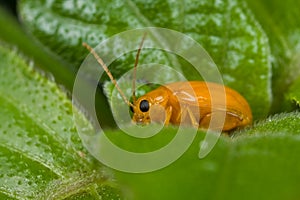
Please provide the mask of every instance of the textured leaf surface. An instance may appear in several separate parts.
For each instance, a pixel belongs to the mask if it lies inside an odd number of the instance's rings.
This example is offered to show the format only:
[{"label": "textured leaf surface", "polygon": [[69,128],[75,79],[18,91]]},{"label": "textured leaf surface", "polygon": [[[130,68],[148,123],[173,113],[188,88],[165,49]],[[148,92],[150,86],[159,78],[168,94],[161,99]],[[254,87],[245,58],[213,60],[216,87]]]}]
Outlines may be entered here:
[{"label": "textured leaf surface", "polygon": [[[86,152],[82,146],[73,121],[72,108],[71,102],[55,83],[42,76],[31,67],[16,53],[0,45],[0,103],[1,107],[0,112],[0,142],[0,194],[5,199],[10,198],[23,199],[38,198],[61,199],[73,196],[81,199],[84,195],[89,196],[89,199],[100,198],[103,194],[101,191],[105,186],[113,192],[114,188],[109,187],[111,177],[104,174],[99,165],[93,165],[94,161]],[[89,122],[82,115],[82,121],[86,126],[90,126]],[[117,194],[115,190],[112,194]]]},{"label": "textured leaf surface", "polygon": [[[234,0],[220,1],[211,1],[207,0],[195,1],[191,0],[187,1],[122,1],[116,0],[108,2],[100,1],[84,1],[76,0],[64,1],[56,0],[34,1],[22,0],[20,6],[21,16],[24,23],[34,36],[47,47],[66,60],[78,67],[88,52],[80,45],[84,41],[93,46],[116,33],[130,29],[151,26],[163,27],[176,30],[187,34],[199,42],[209,53],[219,67],[226,85],[238,90],[249,101],[256,119],[264,117],[269,111],[271,95],[270,74],[270,65],[269,61],[270,55],[267,38],[243,2]],[[112,68],[113,73],[117,77],[133,65],[133,59],[123,59]],[[165,58],[155,53],[148,59],[158,62],[168,63]],[[182,66],[188,79],[193,79],[193,73],[188,69]]]},{"label": "textured leaf surface", "polygon": [[299,10],[298,6],[299,2],[296,0],[279,1],[281,0],[270,1],[266,0],[262,1],[258,0],[252,1],[249,0],[248,3],[253,12],[267,34],[269,39],[272,55],[272,65],[273,69],[272,75],[274,99],[272,109],[272,113],[283,111],[287,109],[285,105],[287,104],[282,93],[286,93],[288,87],[292,84],[294,80],[298,78],[300,74],[300,21],[298,20],[299,16]]}]

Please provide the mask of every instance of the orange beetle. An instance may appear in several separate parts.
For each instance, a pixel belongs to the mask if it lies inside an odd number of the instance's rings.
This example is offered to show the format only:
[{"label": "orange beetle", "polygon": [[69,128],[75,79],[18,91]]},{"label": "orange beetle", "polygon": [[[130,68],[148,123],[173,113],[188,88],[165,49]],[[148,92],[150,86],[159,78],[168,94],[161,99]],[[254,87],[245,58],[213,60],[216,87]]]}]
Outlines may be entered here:
[{"label": "orange beetle", "polygon": [[[191,124],[200,128],[208,128],[210,123],[212,112],[217,112],[223,112],[225,119],[222,129],[224,131],[229,131],[238,128],[244,127],[252,123],[252,117],[251,110],[246,100],[238,93],[232,89],[219,84],[200,81],[190,81],[188,82],[176,82],[162,86],[138,98],[138,100],[133,103],[133,121],[140,123],[148,123],[151,121],[160,121],[164,120],[165,124],[171,123],[172,124],[179,124],[183,121],[186,121]],[[226,102],[221,98],[214,101],[216,105],[213,111],[212,111],[211,104],[210,93],[214,91],[215,98],[225,90]],[[166,110],[159,110],[159,107],[155,107],[156,111],[151,110],[155,105],[159,105]],[[166,116],[163,116],[163,112],[166,112]],[[198,105],[198,109],[194,108]],[[151,112],[155,114],[150,115]]]},{"label": "orange beetle", "polygon": [[[121,95],[123,99],[130,107],[133,112],[133,116],[132,120],[137,123],[146,124],[152,121],[157,122],[164,122],[167,126],[169,123],[174,124],[179,124],[183,121],[199,128],[208,128],[210,123],[213,112],[219,112],[222,113],[225,118],[224,125],[221,127],[209,127],[211,128],[222,129],[222,131],[230,131],[235,129],[244,127],[252,123],[252,114],[248,103],[239,93],[234,90],[219,84],[200,81],[174,82],[160,87],[140,97],[136,101],[135,92],[135,82],[136,70],[134,71],[133,90],[133,104],[127,99],[103,61],[94,50],[88,44],[84,43],[83,44],[93,55],[106,72],[109,77]],[[215,106],[213,111],[210,93],[213,92],[215,97],[220,96],[221,98],[225,90],[226,101],[222,100],[222,98],[214,100],[217,106]],[[140,53],[145,36],[145,34],[137,53],[134,68],[136,69]]]}]

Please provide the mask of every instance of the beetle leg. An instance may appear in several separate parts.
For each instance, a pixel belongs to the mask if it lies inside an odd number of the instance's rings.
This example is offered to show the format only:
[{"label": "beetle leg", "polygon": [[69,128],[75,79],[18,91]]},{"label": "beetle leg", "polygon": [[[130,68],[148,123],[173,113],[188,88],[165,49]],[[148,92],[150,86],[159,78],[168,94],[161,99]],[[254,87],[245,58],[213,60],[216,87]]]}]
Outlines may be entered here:
[{"label": "beetle leg", "polygon": [[183,123],[186,119],[188,117],[192,125],[196,128],[200,127],[199,126],[199,124],[192,112],[190,108],[189,107],[185,107],[182,109],[181,116],[179,115],[177,120],[180,121],[179,117],[180,119],[180,116]]},{"label": "beetle leg", "polygon": [[199,126],[199,124],[192,112],[188,106],[186,109],[186,113],[187,112],[192,124],[195,128],[198,128]]},{"label": "beetle leg", "polygon": [[[206,129],[208,129],[209,128],[211,121],[212,116],[218,113],[216,112],[212,112],[214,113],[209,113],[202,117],[200,121],[200,127]],[[214,126],[215,127],[210,127],[212,129],[217,129],[215,130],[220,129],[222,129],[223,126],[222,124],[222,127],[218,127]]]},{"label": "beetle leg", "polygon": [[167,126],[169,124],[172,113],[172,108],[170,105],[168,108],[167,106],[166,112],[166,116],[164,124]]}]

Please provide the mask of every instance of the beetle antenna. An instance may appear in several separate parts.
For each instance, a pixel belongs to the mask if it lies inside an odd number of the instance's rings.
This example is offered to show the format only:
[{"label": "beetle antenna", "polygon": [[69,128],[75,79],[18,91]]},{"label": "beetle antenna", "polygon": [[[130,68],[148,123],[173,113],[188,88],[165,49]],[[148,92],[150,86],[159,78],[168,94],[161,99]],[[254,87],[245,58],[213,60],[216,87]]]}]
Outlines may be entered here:
[{"label": "beetle antenna", "polygon": [[126,97],[125,95],[119,86],[106,65],[103,61],[91,46],[90,47],[87,43],[83,42],[82,44],[86,49],[90,51],[90,53],[94,56],[97,61],[102,67],[109,77],[112,82],[115,86],[123,99],[128,106],[133,107],[131,108],[135,107]]},{"label": "beetle antenna", "polygon": [[136,89],[136,75],[137,67],[139,59],[140,54],[145,38],[147,34],[147,32],[145,32],[143,36],[142,40],[140,44],[137,52],[135,61],[134,65],[133,80],[132,85],[132,89],[133,93],[132,91],[133,104],[135,104],[136,100],[135,87]]}]

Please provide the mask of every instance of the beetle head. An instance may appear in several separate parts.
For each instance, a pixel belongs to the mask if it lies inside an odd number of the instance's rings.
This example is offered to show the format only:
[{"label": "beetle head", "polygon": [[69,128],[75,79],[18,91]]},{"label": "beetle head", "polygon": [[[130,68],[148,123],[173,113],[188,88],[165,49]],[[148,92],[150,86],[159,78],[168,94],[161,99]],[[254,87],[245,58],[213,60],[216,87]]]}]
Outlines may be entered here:
[{"label": "beetle head", "polygon": [[140,98],[135,102],[134,103],[134,107],[130,107],[133,112],[133,116],[132,120],[137,123],[140,124],[146,124],[150,123],[150,110],[151,104],[149,100],[150,99],[144,98]]},{"label": "beetle head", "polygon": [[140,124],[148,124],[151,122],[158,122],[160,123],[165,121],[166,113],[166,105],[168,100],[167,95],[168,97],[168,93],[162,88],[161,88],[154,90],[139,98],[133,103],[134,105],[131,109],[133,112],[133,116],[132,121],[137,123]]}]

